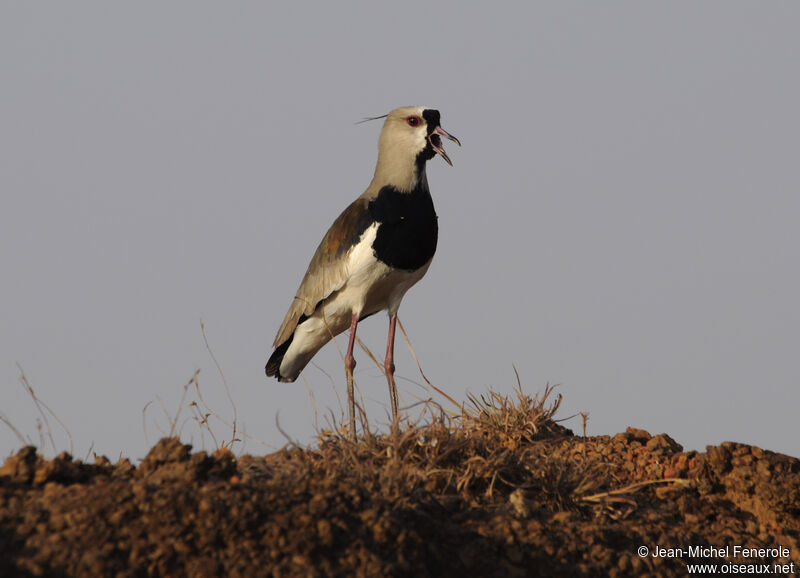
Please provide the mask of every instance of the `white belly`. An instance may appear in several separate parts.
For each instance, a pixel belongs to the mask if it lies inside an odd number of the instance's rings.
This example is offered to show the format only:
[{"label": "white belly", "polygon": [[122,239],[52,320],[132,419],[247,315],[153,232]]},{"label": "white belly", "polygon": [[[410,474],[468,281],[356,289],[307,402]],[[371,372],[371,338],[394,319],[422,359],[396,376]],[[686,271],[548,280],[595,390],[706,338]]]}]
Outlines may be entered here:
[{"label": "white belly", "polygon": [[431,262],[416,271],[393,270],[376,258],[372,246],[377,229],[377,223],[366,230],[357,244],[348,253],[348,278],[342,287],[325,299],[310,317],[297,326],[291,343],[280,366],[280,375],[294,380],[319,349],[331,339],[349,328],[353,313],[362,318],[385,309],[391,314],[396,313],[405,293],[424,276]]}]

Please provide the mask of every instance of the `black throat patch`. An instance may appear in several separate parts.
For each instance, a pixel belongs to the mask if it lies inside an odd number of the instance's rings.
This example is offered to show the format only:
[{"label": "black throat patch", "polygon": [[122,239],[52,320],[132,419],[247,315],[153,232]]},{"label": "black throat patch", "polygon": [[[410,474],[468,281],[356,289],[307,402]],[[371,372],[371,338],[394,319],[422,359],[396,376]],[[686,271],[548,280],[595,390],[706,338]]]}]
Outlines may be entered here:
[{"label": "black throat patch", "polygon": [[[426,123],[427,135],[429,138],[434,129],[440,125],[440,114],[438,110],[432,109],[426,109],[422,111],[422,116]],[[417,155],[416,160],[417,170],[421,171],[426,161],[431,160],[436,154],[431,145],[429,140],[425,146]]]}]

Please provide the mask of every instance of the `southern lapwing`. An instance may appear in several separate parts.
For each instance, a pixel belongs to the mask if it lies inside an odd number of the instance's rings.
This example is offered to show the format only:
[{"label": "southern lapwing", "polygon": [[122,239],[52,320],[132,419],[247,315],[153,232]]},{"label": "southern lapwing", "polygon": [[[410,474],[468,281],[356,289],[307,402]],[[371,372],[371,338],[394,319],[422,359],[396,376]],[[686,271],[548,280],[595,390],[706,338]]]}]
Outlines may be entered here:
[{"label": "southern lapwing", "polygon": [[390,392],[393,418],[398,419],[398,401],[394,375],[393,351],[398,308],[404,295],[428,270],[437,245],[438,225],[426,175],[426,162],[438,154],[453,166],[442,145],[441,136],[461,144],[440,127],[440,113],[436,110],[414,106],[398,108],[386,115],[378,145],[378,159],[373,179],[365,192],[348,206],[332,224],[316,251],[274,341],[275,350],[266,364],[266,374],[284,382],[293,382],[322,346],[349,327],[350,332],[345,361],[351,437],[355,438],[355,412],[353,370],[356,364],[353,354],[357,325],[361,320],[386,308],[389,315],[388,341],[384,366]]}]

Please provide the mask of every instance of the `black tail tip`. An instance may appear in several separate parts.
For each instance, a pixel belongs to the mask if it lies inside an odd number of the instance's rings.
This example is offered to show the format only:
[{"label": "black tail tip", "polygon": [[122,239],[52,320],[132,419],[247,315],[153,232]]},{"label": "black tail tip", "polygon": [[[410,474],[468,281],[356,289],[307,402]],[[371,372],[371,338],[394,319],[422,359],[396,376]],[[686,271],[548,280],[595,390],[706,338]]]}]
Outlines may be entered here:
[{"label": "black tail tip", "polygon": [[276,359],[274,353],[270,358],[265,367],[265,373],[267,377],[276,377],[280,380],[279,368],[282,358],[282,356]]},{"label": "black tail tip", "polygon": [[291,342],[291,338],[276,348],[270,357],[265,367],[265,372],[267,377],[275,377],[280,381],[284,381],[284,379],[280,374],[280,366],[286,352]]}]

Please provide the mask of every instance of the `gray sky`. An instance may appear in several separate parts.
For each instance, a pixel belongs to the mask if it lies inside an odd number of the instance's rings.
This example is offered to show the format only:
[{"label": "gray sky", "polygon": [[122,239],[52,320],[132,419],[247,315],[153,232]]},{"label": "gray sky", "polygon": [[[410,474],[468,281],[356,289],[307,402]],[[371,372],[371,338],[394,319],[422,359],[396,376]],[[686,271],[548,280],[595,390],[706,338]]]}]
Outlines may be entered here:
[{"label": "gray sky", "polygon": [[[672,435],[689,450],[732,439],[799,456],[795,411],[800,404],[800,227],[800,137],[797,3],[650,2],[482,4],[346,3],[277,7],[272,3],[4,3],[0,9],[0,250],[0,411],[36,441],[36,410],[19,383],[18,361],[38,394],[69,428],[81,458],[89,451],[140,458],[168,424],[155,399],[174,412],[184,385],[197,368],[206,402],[225,417],[231,413],[221,380],[202,340],[201,318],[248,435],[280,447],[285,441],[275,424],[305,443],[313,437],[315,412],[342,414],[345,375],[338,349],[327,345],[296,384],[280,384],[263,376],[270,344],[318,242],[337,214],[369,184],[380,124],[353,122],[411,103],[440,109],[443,127],[460,138],[464,147],[448,146],[454,168],[435,158],[427,170],[441,226],[438,252],[426,277],[408,293],[399,312],[428,378],[458,400],[492,389],[512,393],[514,363],[529,394],[560,382],[562,416],[589,411],[588,434],[613,434],[631,425]],[[386,381],[362,351],[356,377],[373,423],[387,422]],[[396,358],[403,405],[425,395],[414,361],[401,340]],[[365,320],[358,333],[379,356],[385,347],[386,317]],[[12,430],[0,424],[0,456],[20,446]],[[202,446],[198,427],[184,423],[184,438]],[[249,440],[246,452],[268,451]],[[581,432],[580,418],[565,423]]]}]

